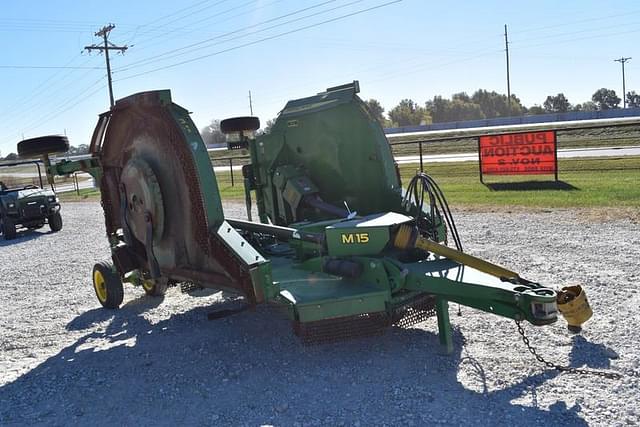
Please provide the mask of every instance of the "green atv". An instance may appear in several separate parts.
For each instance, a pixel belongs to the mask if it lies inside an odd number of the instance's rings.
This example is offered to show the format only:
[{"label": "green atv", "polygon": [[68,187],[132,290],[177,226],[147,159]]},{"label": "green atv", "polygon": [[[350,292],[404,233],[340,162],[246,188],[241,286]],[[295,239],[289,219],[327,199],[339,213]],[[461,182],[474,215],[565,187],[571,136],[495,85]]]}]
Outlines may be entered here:
[{"label": "green atv", "polygon": [[[63,225],[59,201],[54,191],[44,188],[41,172],[40,162],[34,160],[0,164],[0,168],[13,167],[24,165],[36,165],[40,186],[31,184],[25,185],[13,184],[7,185],[0,180],[0,232],[6,240],[14,239],[19,228],[25,228],[31,230],[40,229],[47,223],[53,233],[61,230]],[[60,151],[64,148],[68,149],[68,142],[65,137],[57,136],[50,136],[21,141],[19,145],[19,151],[22,156],[33,154],[38,154],[32,151],[44,149]],[[12,178],[11,174],[7,174],[10,180]]]}]

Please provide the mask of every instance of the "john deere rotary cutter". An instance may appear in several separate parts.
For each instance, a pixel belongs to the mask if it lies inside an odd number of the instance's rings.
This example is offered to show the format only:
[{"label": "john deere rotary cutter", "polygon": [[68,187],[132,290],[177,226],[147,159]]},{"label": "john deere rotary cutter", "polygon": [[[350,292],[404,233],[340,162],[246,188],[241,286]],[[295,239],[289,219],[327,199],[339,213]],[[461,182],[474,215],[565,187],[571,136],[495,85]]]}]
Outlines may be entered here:
[{"label": "john deere rotary cutter", "polygon": [[[392,325],[408,326],[437,313],[440,341],[450,352],[452,345],[448,308],[449,301],[538,326],[557,321],[557,292],[499,266],[464,253],[460,239],[443,193],[428,175],[416,174],[403,191],[398,170],[383,131],[359,97],[357,81],[310,97],[287,102],[269,133],[254,137],[260,121],[253,117],[231,118],[220,123],[232,149],[248,149],[252,162],[243,171],[249,221],[224,218],[216,178],[204,143],[187,110],[172,102],[169,90],[140,93],[119,100],[113,108],[100,116],[90,146],[91,158],[78,161],[63,161],[48,167],[49,175],[63,175],[78,171],[88,171],[100,184],[107,236],[110,243],[113,263],[99,263],[94,267],[93,280],[99,302],[106,308],[117,308],[123,300],[123,281],[141,285],[149,295],[163,294],[168,284],[188,281],[207,287],[242,293],[249,305],[268,303],[283,307],[293,322],[295,332],[304,340],[313,342],[377,333]],[[572,297],[584,294],[578,290],[571,294],[563,293],[563,302],[573,303],[573,326],[577,327],[589,317],[587,301]],[[251,221],[251,199],[255,199],[260,223]]]}]

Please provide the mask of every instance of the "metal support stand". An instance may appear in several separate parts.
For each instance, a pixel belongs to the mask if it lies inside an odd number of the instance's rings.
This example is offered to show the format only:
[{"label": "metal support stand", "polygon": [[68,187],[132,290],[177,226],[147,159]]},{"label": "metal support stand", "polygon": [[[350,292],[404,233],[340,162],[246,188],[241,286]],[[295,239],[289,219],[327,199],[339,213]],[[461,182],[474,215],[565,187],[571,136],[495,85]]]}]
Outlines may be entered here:
[{"label": "metal support stand", "polygon": [[479,175],[480,179],[480,183],[484,184],[483,176],[482,163],[482,157],[480,143],[480,137],[476,138],[477,142],[478,155]]},{"label": "metal support stand", "polygon": [[453,354],[453,340],[448,308],[448,301],[441,297],[437,297],[436,302],[436,308],[438,324],[439,336],[440,342],[446,354]]},{"label": "metal support stand", "polygon": [[557,133],[558,132],[554,131],[554,172],[555,182],[558,182],[558,167],[557,148]]}]

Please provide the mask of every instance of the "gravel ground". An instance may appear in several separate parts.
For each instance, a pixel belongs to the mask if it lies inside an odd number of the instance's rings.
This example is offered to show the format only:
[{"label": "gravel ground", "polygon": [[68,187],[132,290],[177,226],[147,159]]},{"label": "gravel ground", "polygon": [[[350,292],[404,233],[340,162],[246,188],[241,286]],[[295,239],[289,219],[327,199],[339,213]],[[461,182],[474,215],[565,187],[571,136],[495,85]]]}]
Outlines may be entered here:
[{"label": "gravel ground", "polygon": [[[233,305],[234,296],[206,290],[187,295],[172,287],[164,299],[144,297],[142,289],[126,287],[124,307],[116,311],[101,310],[89,282],[93,263],[109,256],[101,211],[98,203],[74,203],[63,206],[65,228],[57,235],[41,232],[28,233],[11,242],[0,241],[0,425],[118,425],[127,424],[184,425],[428,425],[636,425],[640,423],[639,302],[640,226],[629,219],[593,218],[581,211],[560,210],[525,213],[458,212],[456,217],[466,251],[517,270],[525,277],[554,286],[584,283],[595,314],[581,335],[569,336],[563,321],[546,328],[526,327],[533,343],[548,359],[571,366],[610,369],[625,373],[621,381],[547,371],[528,352],[520,340],[513,322],[463,307],[461,316],[451,307],[455,344],[454,355],[441,355],[434,318],[411,329],[391,329],[384,336],[304,348],[292,333],[289,322],[265,306],[212,322],[205,319],[212,306]],[[226,206],[228,216],[239,216],[239,205]]]}]

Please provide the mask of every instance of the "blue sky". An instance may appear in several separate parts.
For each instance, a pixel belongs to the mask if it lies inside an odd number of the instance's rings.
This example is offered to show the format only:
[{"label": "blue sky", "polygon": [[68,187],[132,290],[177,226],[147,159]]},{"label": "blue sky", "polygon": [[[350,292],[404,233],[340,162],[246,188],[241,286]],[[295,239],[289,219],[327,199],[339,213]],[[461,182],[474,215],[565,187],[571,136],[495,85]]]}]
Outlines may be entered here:
[{"label": "blue sky", "polygon": [[[535,2],[388,0],[228,0],[150,1],[45,0],[24,2],[3,2],[0,18],[0,80],[3,84],[0,99],[0,152],[4,155],[14,151],[19,139],[66,132],[73,145],[88,143],[98,114],[109,109],[103,55],[82,53],[84,46],[101,42],[93,34],[106,23],[117,25],[109,37],[114,44],[131,46],[124,55],[112,55],[115,98],[146,90],[171,88],[174,101],[193,112],[192,117],[199,128],[216,119],[249,114],[248,91],[252,92],[254,112],[263,122],[275,116],[288,99],[314,94],[330,86],[360,80],[362,98],[377,98],[388,111],[404,97],[422,103],[436,95],[448,96],[459,91],[472,92],[480,88],[506,93],[503,25],[509,26],[512,91],[528,106],[542,103],[547,95],[563,92],[572,103],[588,101],[597,88],[608,87],[622,93],[620,64],[612,61],[622,56],[634,58],[626,64],[626,89],[640,91],[640,3],[636,1],[539,1]],[[13,67],[78,67],[74,68],[17,68]]]}]

